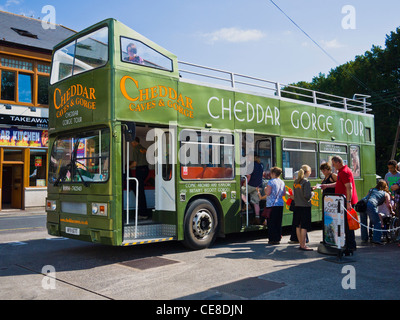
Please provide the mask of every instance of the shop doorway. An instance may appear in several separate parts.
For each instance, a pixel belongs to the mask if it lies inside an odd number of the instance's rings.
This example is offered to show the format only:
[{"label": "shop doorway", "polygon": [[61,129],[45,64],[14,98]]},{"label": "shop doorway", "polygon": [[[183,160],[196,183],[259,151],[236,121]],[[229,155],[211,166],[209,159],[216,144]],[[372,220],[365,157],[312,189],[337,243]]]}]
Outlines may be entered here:
[{"label": "shop doorway", "polygon": [[2,181],[2,209],[22,209],[23,199],[23,165],[3,165],[2,176],[3,176]]}]

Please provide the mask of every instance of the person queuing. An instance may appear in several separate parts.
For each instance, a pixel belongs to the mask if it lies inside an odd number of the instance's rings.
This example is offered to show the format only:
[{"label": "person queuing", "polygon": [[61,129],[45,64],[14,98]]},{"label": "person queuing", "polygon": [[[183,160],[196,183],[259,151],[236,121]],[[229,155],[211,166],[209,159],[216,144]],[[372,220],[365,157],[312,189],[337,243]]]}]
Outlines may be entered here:
[{"label": "person queuing", "polygon": [[[343,194],[346,198],[347,202],[346,207],[347,211],[351,211],[352,208],[358,201],[354,178],[353,174],[350,168],[346,165],[344,165],[343,159],[339,156],[335,156],[331,158],[332,166],[338,171],[337,180],[335,183],[321,185],[321,189],[325,190],[328,188],[335,188],[335,193],[339,194]],[[355,235],[354,230],[349,230],[347,219],[345,219],[345,231],[346,241],[345,245],[347,253],[350,253],[354,250],[356,250],[356,246]]]},{"label": "person queuing", "polygon": [[[332,174],[332,169],[330,165],[326,162],[325,162],[320,165],[320,171],[324,174],[324,178],[322,182],[321,181],[321,185],[328,184],[336,183],[337,179],[337,174],[333,173]],[[324,189],[322,195],[330,193],[335,193],[335,189],[333,186],[332,188],[328,188]],[[313,187],[313,191],[315,188],[317,187]]]},{"label": "person queuing", "polygon": [[391,189],[392,185],[396,184],[399,182],[400,178],[400,173],[397,169],[397,163],[395,160],[391,160],[387,162],[388,171],[384,178],[387,184],[389,189]]},{"label": "person queuing", "polygon": [[383,244],[381,240],[382,236],[383,221],[382,221],[378,212],[383,210],[377,210],[381,206],[385,206],[385,211],[392,212],[392,207],[390,201],[389,189],[387,184],[385,180],[379,180],[375,188],[371,189],[368,194],[368,195],[363,198],[367,203],[367,210],[364,212],[360,212],[361,230],[361,239],[363,243],[369,242],[368,241],[367,219],[367,215],[372,223],[374,228],[373,233],[372,243],[379,245]]},{"label": "person queuing", "polygon": [[397,215],[399,215],[400,209],[400,173],[397,168],[399,168],[398,167],[395,160],[390,160],[387,165],[388,169],[388,173],[385,176],[385,180],[391,193],[394,204],[394,210]]},{"label": "person queuing", "polygon": [[295,206],[293,214],[293,223],[296,227],[296,232],[298,240],[300,244],[299,250],[310,251],[314,250],[306,245],[307,231],[311,230],[311,201],[312,196],[311,185],[308,179],[311,173],[311,168],[307,165],[303,165],[298,172],[298,178],[294,181],[293,190],[294,195],[289,197],[295,201]]},{"label": "person queuing", "polygon": [[277,167],[273,167],[270,172],[271,178],[268,182],[266,187],[264,191],[265,195],[261,196],[259,190],[258,193],[260,200],[267,199],[266,206],[268,208],[272,208],[267,224],[268,226],[269,244],[274,245],[280,243],[282,233],[282,229],[283,209],[284,203],[282,198],[286,193],[285,184],[280,178],[282,173],[282,169]]}]

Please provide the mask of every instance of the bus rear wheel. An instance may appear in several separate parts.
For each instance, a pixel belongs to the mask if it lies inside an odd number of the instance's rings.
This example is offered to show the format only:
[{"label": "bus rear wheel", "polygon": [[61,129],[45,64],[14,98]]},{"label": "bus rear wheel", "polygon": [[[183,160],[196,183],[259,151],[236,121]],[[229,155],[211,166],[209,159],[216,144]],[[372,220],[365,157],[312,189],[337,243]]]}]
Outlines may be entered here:
[{"label": "bus rear wheel", "polygon": [[198,250],[208,248],[215,240],[217,232],[218,220],[217,211],[210,201],[203,199],[197,199],[190,204],[187,210],[184,221],[184,237],[183,244],[188,248],[192,250]]}]

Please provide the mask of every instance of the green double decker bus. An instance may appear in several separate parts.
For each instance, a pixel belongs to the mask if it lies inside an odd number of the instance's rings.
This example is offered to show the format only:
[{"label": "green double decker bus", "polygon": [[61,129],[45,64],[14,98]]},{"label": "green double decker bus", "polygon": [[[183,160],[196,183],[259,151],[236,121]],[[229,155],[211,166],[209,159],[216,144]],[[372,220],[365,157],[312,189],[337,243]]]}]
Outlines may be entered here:
[{"label": "green double decker bus", "polygon": [[[253,210],[241,200],[248,196],[247,177],[252,172],[253,156],[257,153],[267,179],[270,168],[275,166],[282,167],[286,187],[292,187],[295,173],[304,163],[312,168],[311,181],[313,186],[321,181],[320,164],[339,154],[353,171],[359,196],[363,195],[375,182],[374,116],[370,115],[366,96],[356,95],[351,98],[340,97],[180,61],[173,54],[114,19],[108,19],[78,33],[55,47],[53,55],[50,83],[48,196],[46,200],[48,234],[115,246],[125,246],[175,240],[181,241],[192,250],[209,247],[217,236],[265,228],[254,216]],[[312,215],[313,221],[322,221],[321,192],[314,193]],[[146,154],[146,175],[140,179],[134,158],[138,151]],[[292,213],[285,206],[282,225],[291,225]],[[145,216],[139,211],[144,197],[147,209]],[[139,141],[141,146],[139,151],[136,146]]]}]

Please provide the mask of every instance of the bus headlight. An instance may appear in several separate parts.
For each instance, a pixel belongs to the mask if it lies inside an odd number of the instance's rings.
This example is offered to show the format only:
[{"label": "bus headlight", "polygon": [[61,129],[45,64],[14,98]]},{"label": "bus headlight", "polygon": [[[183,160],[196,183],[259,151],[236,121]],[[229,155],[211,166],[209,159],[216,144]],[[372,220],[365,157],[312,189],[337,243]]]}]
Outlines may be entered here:
[{"label": "bus headlight", "polygon": [[49,211],[56,211],[57,207],[56,202],[55,200],[47,200],[46,203],[46,210]]},{"label": "bus headlight", "polygon": [[92,214],[94,215],[103,216],[107,216],[107,212],[108,212],[107,208],[107,204],[101,203],[92,203]]}]

